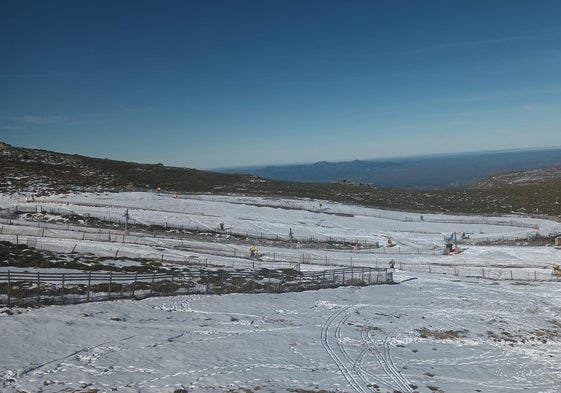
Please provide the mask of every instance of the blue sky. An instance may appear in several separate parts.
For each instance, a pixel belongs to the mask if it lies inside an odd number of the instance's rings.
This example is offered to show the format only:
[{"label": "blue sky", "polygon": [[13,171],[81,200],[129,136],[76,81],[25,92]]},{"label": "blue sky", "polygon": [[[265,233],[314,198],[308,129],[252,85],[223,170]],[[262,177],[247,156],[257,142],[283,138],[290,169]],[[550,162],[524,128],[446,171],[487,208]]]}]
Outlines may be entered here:
[{"label": "blue sky", "polygon": [[106,158],[197,168],[209,168],[381,158],[444,153],[561,146],[561,2],[557,0],[379,1],[211,1],[0,0],[0,140],[12,145]]}]

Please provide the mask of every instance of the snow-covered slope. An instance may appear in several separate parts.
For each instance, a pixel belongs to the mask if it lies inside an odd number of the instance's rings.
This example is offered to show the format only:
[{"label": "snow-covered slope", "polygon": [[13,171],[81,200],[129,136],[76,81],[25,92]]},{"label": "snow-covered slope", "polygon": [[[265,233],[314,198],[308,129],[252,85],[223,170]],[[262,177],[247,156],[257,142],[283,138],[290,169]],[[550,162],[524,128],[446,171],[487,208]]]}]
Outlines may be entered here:
[{"label": "snow-covered slope", "polygon": [[[479,246],[487,238],[522,238],[561,232],[559,222],[518,216],[499,217],[424,215],[364,208],[316,200],[146,193],[96,193],[52,196],[28,202],[21,196],[1,196],[0,207],[26,206],[33,211],[63,212],[121,222],[127,208],[132,223],[166,227],[170,234],[119,233],[118,242],[83,240],[68,237],[80,226],[51,222],[49,229],[38,234],[37,223],[21,220],[0,224],[2,240],[18,234],[19,242],[30,238],[63,252],[79,243],[90,252],[104,253],[108,247],[120,247],[121,252],[156,253],[169,262],[199,254],[217,265],[231,263],[247,268],[248,247],[257,243],[264,256],[262,266],[272,263],[272,258],[301,261],[300,269],[322,269],[326,264],[371,266],[395,259],[397,285],[355,287],[286,294],[186,296],[23,309],[0,309],[0,339],[3,345],[0,360],[0,390],[8,392],[172,392],[177,391],[202,392],[336,392],[488,392],[560,392],[561,373],[557,361],[561,356],[561,284],[551,273],[551,264],[561,262],[561,251],[551,246]],[[444,236],[469,234],[460,254],[443,255]],[[328,240],[344,240],[339,247],[328,247]],[[495,280],[472,278],[482,272]],[[188,237],[206,231],[208,239]],[[224,222],[224,234],[217,228]],[[290,232],[296,242],[288,242]]]}]

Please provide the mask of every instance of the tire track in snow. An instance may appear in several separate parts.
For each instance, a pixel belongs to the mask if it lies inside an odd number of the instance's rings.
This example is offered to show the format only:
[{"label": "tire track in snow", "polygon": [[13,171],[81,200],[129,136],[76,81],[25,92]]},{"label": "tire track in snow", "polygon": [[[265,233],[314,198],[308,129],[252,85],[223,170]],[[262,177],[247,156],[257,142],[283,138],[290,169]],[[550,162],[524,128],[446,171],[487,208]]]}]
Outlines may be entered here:
[{"label": "tire track in snow", "polygon": [[410,381],[404,376],[395,364],[391,351],[391,347],[389,341],[389,335],[383,342],[384,356],[388,364],[389,368],[398,381],[400,380],[405,392],[414,392],[410,385]]},{"label": "tire track in snow", "polygon": [[[369,391],[368,387],[362,386],[367,383],[363,376],[353,367],[355,363],[350,357],[343,345],[341,338],[342,325],[349,319],[351,315],[350,311],[354,306],[345,306],[331,315],[324,323],[321,328],[321,341],[322,345],[331,358],[335,363],[345,379],[356,392],[365,393]],[[333,339],[337,342],[336,348],[332,344]]]},{"label": "tire track in snow", "polygon": [[411,393],[413,392],[409,381],[405,378],[396,365],[391,354],[391,350],[387,335],[382,342],[382,347],[380,350],[374,343],[374,341],[371,336],[371,331],[364,327],[361,332],[361,337],[363,342],[366,346],[366,350],[371,354],[372,354],[388,378],[390,382],[388,385],[395,390],[398,390]]},{"label": "tire track in snow", "polygon": [[[355,359],[351,355],[345,345],[345,339],[342,333],[343,327],[352,315],[352,311],[356,306],[346,306],[332,314],[322,326],[321,334],[322,344],[352,388],[357,392],[369,392],[373,383],[385,385],[394,390],[410,393],[414,392],[409,382],[401,373],[395,364],[392,356],[388,336],[384,339],[381,350],[373,344],[373,340],[370,336],[370,332],[365,326],[361,331],[361,344],[366,346]],[[363,363],[367,355],[373,355],[387,378],[381,378],[364,367]],[[338,345],[333,345],[334,340]]]}]

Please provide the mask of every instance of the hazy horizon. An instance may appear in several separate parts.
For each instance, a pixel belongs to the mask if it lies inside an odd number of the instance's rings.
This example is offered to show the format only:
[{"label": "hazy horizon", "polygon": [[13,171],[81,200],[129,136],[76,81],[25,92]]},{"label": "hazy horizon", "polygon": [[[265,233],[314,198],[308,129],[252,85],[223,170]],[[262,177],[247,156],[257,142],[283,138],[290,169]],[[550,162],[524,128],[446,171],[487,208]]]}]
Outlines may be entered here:
[{"label": "hazy horizon", "polygon": [[416,159],[425,159],[444,157],[451,157],[475,155],[480,155],[523,152],[533,152],[555,150],[561,150],[561,145],[557,146],[549,147],[525,148],[489,150],[469,151],[446,153],[421,154],[417,155],[393,156],[384,157],[342,160],[340,161],[326,160],[322,160],[310,162],[299,162],[272,164],[259,164],[247,166],[215,168],[207,168],[204,170],[233,170],[252,169],[265,168],[271,166],[278,167],[307,165],[311,165],[324,162],[329,163],[337,163],[359,161],[370,161],[374,162],[383,161],[402,161]]}]

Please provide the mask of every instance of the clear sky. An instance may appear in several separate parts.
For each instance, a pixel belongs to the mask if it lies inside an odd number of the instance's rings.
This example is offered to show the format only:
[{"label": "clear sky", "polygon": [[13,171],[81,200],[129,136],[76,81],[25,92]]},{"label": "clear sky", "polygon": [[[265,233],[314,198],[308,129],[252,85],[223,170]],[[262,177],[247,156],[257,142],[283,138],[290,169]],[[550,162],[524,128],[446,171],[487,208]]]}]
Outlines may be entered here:
[{"label": "clear sky", "polygon": [[206,169],[238,166],[381,158],[443,153],[561,146],[561,0],[472,0],[420,1],[382,0],[360,1],[222,0],[149,1],[139,0],[0,0],[0,140],[12,145],[123,160]]}]

